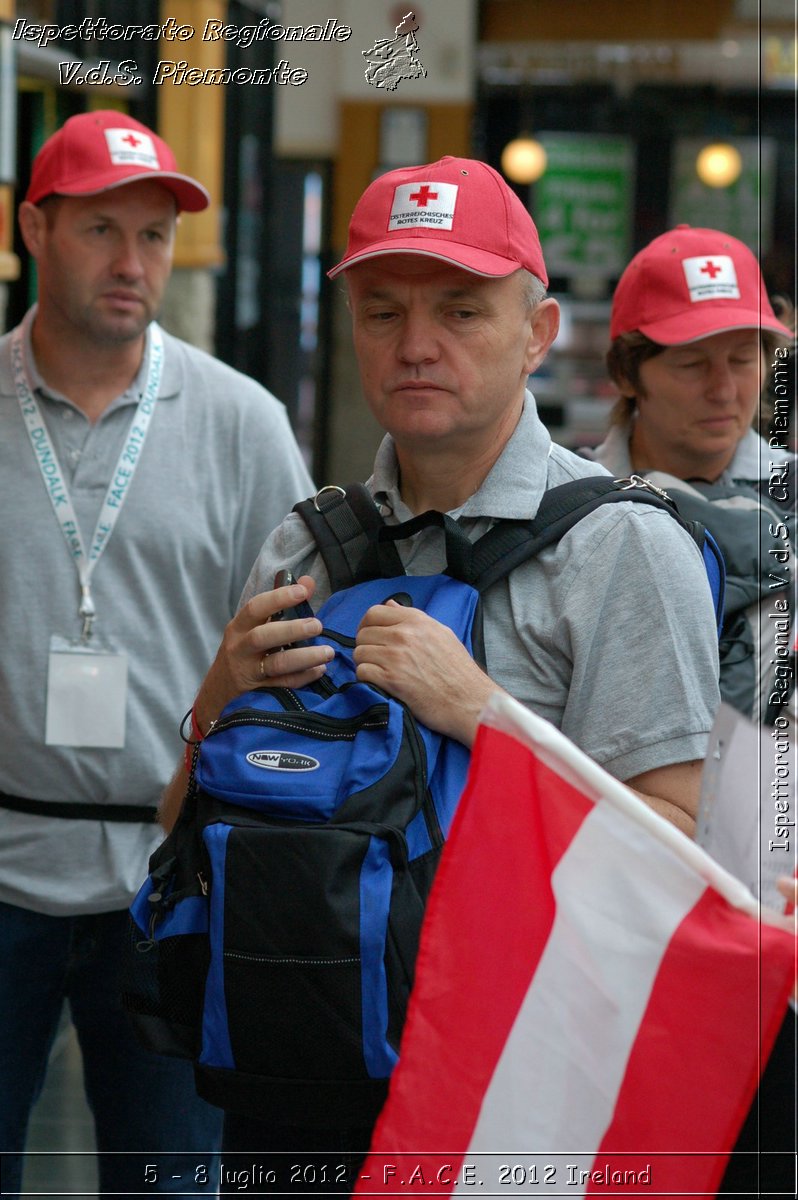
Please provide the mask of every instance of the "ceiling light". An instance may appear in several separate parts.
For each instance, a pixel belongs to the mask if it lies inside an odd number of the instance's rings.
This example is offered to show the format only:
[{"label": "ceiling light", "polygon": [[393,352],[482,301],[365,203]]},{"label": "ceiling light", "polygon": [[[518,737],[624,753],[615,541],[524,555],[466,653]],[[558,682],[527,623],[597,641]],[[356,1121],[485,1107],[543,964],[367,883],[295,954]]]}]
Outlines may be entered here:
[{"label": "ceiling light", "polygon": [[523,135],[506,144],[501,156],[501,167],[506,177],[515,183],[533,183],[545,173],[547,161],[546,151],[540,142],[527,135]]},{"label": "ceiling light", "polygon": [[696,158],[696,171],[701,182],[710,187],[723,188],[730,186],[739,178],[742,168],[742,159],[740,153],[733,145],[726,143],[712,143],[703,147]]}]

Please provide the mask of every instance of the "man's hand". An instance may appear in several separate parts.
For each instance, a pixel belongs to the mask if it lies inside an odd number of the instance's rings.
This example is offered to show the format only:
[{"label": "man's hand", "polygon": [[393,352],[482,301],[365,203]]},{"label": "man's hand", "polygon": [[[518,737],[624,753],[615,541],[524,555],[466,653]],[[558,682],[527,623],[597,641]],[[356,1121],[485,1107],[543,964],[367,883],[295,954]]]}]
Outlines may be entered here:
[{"label": "man's hand", "polygon": [[490,694],[501,690],[477,665],[452,631],[419,609],[403,606],[390,599],[386,604],[375,605],[366,612],[357,633],[354,655],[358,679],[378,686],[408,706],[414,716],[432,729],[452,737],[469,747],[473,743],[480,713]]},{"label": "man's hand", "polygon": [[276,615],[309,599],[315,590],[315,584],[311,577],[303,576],[297,583],[254,596],[227,625],[216,657],[199,691],[194,707],[197,722],[204,734],[228,702],[245,692],[261,686],[303,687],[322,677],[334,652],[330,646],[293,647],[295,643],[318,636],[322,631],[322,625],[315,617],[274,620]]},{"label": "man's hand", "polygon": [[[276,615],[309,599],[316,588],[312,577],[303,576],[297,583],[254,596],[227,625],[216,657],[199,690],[194,706],[195,717],[202,734],[206,733],[228,703],[245,692],[261,686],[302,687],[314,682],[323,675],[335,651],[329,646],[293,647],[293,643],[316,637],[322,632],[322,625],[315,617],[274,620]],[[159,818],[167,832],[171,829],[180,811],[188,779],[185,767],[182,762],[160,801]]]}]

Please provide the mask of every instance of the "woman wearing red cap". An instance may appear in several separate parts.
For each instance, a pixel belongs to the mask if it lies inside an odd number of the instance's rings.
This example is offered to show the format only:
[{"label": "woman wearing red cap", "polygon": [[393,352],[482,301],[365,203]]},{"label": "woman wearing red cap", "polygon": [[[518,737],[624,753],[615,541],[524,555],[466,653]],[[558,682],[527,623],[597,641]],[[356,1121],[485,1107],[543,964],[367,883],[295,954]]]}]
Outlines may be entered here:
[{"label": "woman wearing red cap", "polygon": [[[722,698],[745,714],[772,724],[780,712],[788,712],[790,639],[789,585],[796,508],[788,349],[794,334],[774,315],[756,258],[742,242],[720,231],[679,226],[655,239],[633,259],[622,274],[613,299],[608,370],[620,393],[605,441],[598,448],[582,452],[620,477],[638,473],[673,494],[683,516],[700,521],[716,535],[727,565],[726,618],[720,645]],[[756,434],[761,396],[768,384],[776,404],[769,439]]]},{"label": "woman wearing red cap", "polygon": [[[721,231],[680,226],[655,239],[631,260],[621,277],[613,299],[607,369],[620,392],[605,441],[596,449],[582,452],[617,475],[641,474],[670,493],[685,517],[699,520],[714,534],[725,556],[727,571],[726,615],[720,646],[721,697],[747,715],[787,731],[794,751],[795,711],[790,695],[795,678],[795,619],[790,607],[796,508],[794,438],[794,392],[788,347],[795,336],[774,314],[756,258],[744,244]],[[794,1182],[795,1016],[789,1009],[718,1194],[790,1193]],[[767,438],[757,434],[761,395],[770,393],[774,409]],[[785,879],[779,885],[788,901],[794,900],[796,882]]]}]

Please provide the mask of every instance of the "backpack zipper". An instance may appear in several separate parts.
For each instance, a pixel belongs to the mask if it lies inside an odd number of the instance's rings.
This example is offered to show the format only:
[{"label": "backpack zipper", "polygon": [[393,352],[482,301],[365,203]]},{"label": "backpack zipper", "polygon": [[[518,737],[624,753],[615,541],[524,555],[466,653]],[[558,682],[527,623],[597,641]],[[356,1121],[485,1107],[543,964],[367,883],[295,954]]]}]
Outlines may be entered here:
[{"label": "backpack zipper", "polygon": [[421,806],[432,848],[438,848],[442,846],[445,840],[429,788],[423,785],[426,778],[426,752],[422,738],[418,731],[415,720],[408,709],[404,706],[404,725],[413,754],[416,776],[417,790],[424,789],[424,799]]},{"label": "backpack zipper", "polygon": [[336,688],[327,675],[323,675],[311,686],[321,694],[328,697],[333,695],[338,691],[343,689]]},{"label": "backpack zipper", "polygon": [[387,704],[376,704],[359,716],[346,719],[327,717],[323,714],[303,709],[287,711],[283,713],[266,713],[256,709],[244,709],[219,721],[211,732],[206,736],[206,740],[228,729],[244,726],[261,726],[295,731],[305,736],[326,739],[339,737],[345,740],[352,740],[360,730],[379,730],[387,728],[389,719],[389,709]]}]

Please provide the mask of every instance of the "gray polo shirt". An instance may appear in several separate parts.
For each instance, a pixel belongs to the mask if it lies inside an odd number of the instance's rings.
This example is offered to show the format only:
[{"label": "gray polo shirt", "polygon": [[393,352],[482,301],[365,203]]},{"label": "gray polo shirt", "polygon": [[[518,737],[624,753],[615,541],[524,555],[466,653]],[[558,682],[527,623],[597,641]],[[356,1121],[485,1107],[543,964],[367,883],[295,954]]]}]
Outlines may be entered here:
[{"label": "gray polo shirt", "polygon": [[[667,514],[645,505],[617,503],[597,509],[554,545],[492,587],[484,598],[484,634],[489,675],[513,696],[550,721],[616,777],[625,780],[653,768],[703,757],[718,700],[717,638],[712,601],[700,553],[691,538]],[[523,414],[506,448],[479,489],[461,507],[451,512],[473,541],[498,518],[532,518],[546,489],[575,478],[604,471],[552,442],[528,393]],[[314,608],[329,594],[326,572],[301,519],[293,513],[269,538],[254,567],[241,600],[270,587],[275,571],[282,566],[317,579]],[[381,444],[369,485],[387,522],[398,523],[412,516],[399,495],[395,450],[389,436]],[[441,532],[435,528],[398,544],[409,574],[433,573],[444,567]]]},{"label": "gray polo shirt", "polygon": [[[164,369],[150,431],[119,520],[94,574],[92,588],[98,614],[96,633],[129,656],[125,749],[78,749],[44,745],[49,637],[79,635],[77,574],[52,509],[22,420],[10,370],[10,334],[0,340],[0,626],[3,632],[0,674],[0,790],[13,795],[50,800],[154,805],[175,767],[182,746],[176,729],[208,667],[264,536],[313,488],[282,405],[258,384],[189,345],[164,333]],[[157,826],[46,818],[0,809],[0,900],[52,914],[104,911],[125,906],[146,875],[147,857],[162,836]],[[36,370],[26,336],[29,374],[76,508],[84,543],[88,544],[144,381],[145,369],[93,426],[69,400],[48,391]]]},{"label": "gray polo shirt", "polygon": [[[729,465],[715,482],[722,486],[729,486],[735,483],[767,479],[773,463],[787,463],[793,456],[790,452],[769,447],[767,442],[751,428],[744,435],[738,443]],[[579,452],[590,460],[601,464],[620,475],[628,475],[633,471],[629,445],[632,432],[632,422],[611,425],[602,444],[594,448],[584,448]],[[652,475],[652,471],[647,471],[647,477]]]}]

